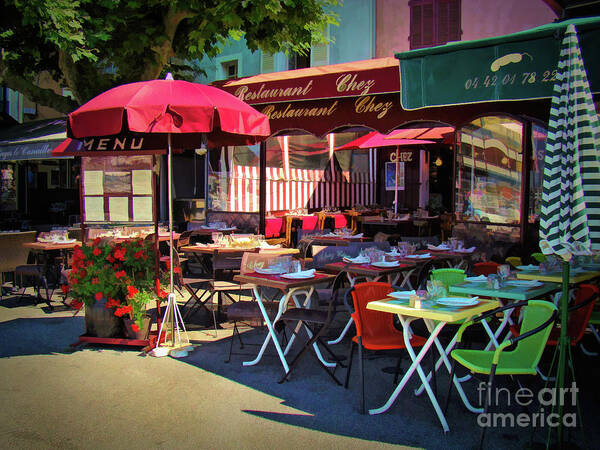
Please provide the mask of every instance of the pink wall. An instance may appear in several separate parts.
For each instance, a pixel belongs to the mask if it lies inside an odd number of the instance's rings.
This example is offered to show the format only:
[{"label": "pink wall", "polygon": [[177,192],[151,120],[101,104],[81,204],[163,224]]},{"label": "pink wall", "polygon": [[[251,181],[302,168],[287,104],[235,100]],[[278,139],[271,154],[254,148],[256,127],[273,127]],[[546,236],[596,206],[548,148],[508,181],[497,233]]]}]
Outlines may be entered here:
[{"label": "pink wall", "polygon": [[[513,33],[551,22],[557,18],[551,9],[541,0],[462,0],[461,25],[463,33],[461,40],[471,40]],[[376,7],[376,57],[393,57],[395,53],[409,50],[410,17],[409,13],[408,0],[377,0]]]}]

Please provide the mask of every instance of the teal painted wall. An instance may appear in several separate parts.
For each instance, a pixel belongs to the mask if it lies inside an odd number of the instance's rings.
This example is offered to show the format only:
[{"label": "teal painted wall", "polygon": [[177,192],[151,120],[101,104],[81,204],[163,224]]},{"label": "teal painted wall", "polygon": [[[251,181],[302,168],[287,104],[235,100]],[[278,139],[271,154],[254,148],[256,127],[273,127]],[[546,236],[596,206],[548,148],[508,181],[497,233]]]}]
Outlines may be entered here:
[{"label": "teal painted wall", "polygon": [[[373,58],[375,54],[375,19],[376,15],[375,6],[376,0],[344,0],[343,6],[335,8],[339,18],[339,26],[331,26],[329,32],[334,41],[329,48],[329,64],[334,64],[361,60]],[[207,83],[224,78],[221,69],[221,64],[227,60],[238,59],[238,77],[245,77],[261,73],[261,67],[262,51],[251,52],[246,47],[245,40],[237,41],[231,39],[219,56],[212,58],[205,57],[198,63],[198,67],[206,72],[206,74],[199,74],[195,81],[201,83]],[[275,54],[275,71],[281,71],[288,70],[287,58],[283,53]]]}]

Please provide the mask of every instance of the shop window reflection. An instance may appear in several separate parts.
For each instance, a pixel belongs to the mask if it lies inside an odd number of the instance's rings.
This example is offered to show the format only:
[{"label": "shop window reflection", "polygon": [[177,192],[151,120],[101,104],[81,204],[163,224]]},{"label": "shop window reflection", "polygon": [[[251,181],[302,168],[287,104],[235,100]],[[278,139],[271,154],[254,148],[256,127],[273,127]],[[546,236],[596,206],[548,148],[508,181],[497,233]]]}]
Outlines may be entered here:
[{"label": "shop window reflection", "polygon": [[520,218],[522,155],[523,126],[521,122],[502,116],[491,116],[477,119],[458,131],[458,141],[456,183],[456,197],[455,210],[459,219],[471,221],[500,224],[519,224]]}]

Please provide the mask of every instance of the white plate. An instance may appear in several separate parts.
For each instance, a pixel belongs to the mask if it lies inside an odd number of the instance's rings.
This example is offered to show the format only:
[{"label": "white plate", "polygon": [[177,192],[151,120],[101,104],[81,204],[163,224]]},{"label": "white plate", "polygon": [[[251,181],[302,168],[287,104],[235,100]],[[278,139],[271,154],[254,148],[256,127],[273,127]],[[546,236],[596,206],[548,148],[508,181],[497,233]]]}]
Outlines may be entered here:
[{"label": "white plate", "polygon": [[268,275],[278,275],[284,273],[283,270],[274,268],[259,268],[255,267],[254,269],[256,273]]},{"label": "white plate", "polygon": [[539,266],[530,264],[528,265],[524,265],[516,266],[516,267],[518,270],[526,272],[535,271],[539,270]]},{"label": "white plate", "polygon": [[374,266],[376,267],[383,268],[385,268],[397,267],[401,264],[397,261],[381,261],[377,262],[374,262],[370,264]]},{"label": "white plate", "polygon": [[282,274],[281,276],[282,278],[291,279],[309,279],[314,277],[316,275],[313,273],[288,273],[286,274]]},{"label": "white plate", "polygon": [[535,280],[508,280],[507,282],[506,280],[506,285],[510,286],[521,287],[538,287],[543,285],[543,283],[539,281]]},{"label": "white plate", "polygon": [[436,303],[447,306],[458,306],[456,307],[465,306],[472,306],[478,304],[478,297],[469,298],[459,297],[445,297],[437,300]]},{"label": "white plate", "polygon": [[413,291],[394,291],[388,294],[388,296],[393,298],[400,299],[409,299],[410,295],[416,295],[416,291],[412,290]]}]

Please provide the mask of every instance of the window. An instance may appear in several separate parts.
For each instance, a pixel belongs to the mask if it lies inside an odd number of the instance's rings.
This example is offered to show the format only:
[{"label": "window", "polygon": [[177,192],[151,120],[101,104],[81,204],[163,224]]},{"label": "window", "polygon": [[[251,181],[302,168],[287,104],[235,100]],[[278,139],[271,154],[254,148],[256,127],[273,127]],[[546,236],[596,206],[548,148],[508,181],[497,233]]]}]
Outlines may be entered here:
[{"label": "window", "polygon": [[451,41],[460,40],[461,34],[461,4],[460,0],[412,0],[409,2],[410,12],[410,49],[415,49],[440,45],[444,44]]},{"label": "window", "polygon": [[225,79],[234,79],[238,77],[238,65],[237,60],[232,60],[234,61],[229,61],[222,63],[224,76],[225,76]]},{"label": "window", "polygon": [[288,70],[292,70],[297,69],[310,67],[311,54],[309,49],[306,55],[302,55],[297,53],[290,54],[288,61]]},{"label": "window", "polygon": [[456,164],[456,199],[455,210],[464,220],[516,225],[520,224],[522,151],[523,124],[511,118],[499,116],[489,116],[474,121],[458,131],[459,143]]}]

